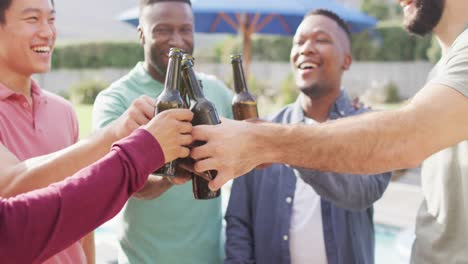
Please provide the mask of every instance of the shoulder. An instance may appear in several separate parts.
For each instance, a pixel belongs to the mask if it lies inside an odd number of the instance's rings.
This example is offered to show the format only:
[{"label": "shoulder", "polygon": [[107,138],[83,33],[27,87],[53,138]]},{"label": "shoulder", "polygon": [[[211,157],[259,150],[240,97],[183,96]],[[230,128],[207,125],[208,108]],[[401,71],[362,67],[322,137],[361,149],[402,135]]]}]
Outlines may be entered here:
[{"label": "shoulder", "polygon": [[464,32],[460,34],[458,38],[456,39],[451,48],[451,51],[457,52],[461,50],[466,50],[468,47],[468,27]]},{"label": "shoulder", "polygon": [[120,101],[124,102],[126,97],[127,91],[131,87],[135,85],[133,80],[126,75],[110,84],[109,87],[108,87],[100,92],[99,93],[96,98],[95,104],[107,103],[111,102],[113,103],[116,101]]},{"label": "shoulder", "polygon": [[105,89],[98,94],[102,95],[114,95],[121,94],[125,93],[125,90],[130,88],[130,87],[135,85],[134,80],[127,75],[126,75],[113,82]]},{"label": "shoulder", "polygon": [[289,104],[281,108],[280,110],[273,114],[269,115],[264,118],[265,119],[272,122],[279,123],[287,123],[291,116],[294,110],[294,103],[290,104]]}]

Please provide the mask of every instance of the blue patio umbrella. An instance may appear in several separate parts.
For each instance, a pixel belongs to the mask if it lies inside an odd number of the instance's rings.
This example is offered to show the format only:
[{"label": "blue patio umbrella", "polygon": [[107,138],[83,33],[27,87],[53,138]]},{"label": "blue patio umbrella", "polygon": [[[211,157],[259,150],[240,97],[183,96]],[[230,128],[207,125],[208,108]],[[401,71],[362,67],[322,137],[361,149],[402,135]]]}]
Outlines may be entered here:
[{"label": "blue patio umbrella", "polygon": [[[195,21],[195,32],[202,33],[217,33],[242,34],[243,38],[243,49],[246,72],[248,72],[248,67],[250,59],[250,43],[252,34],[290,35],[294,35],[295,31],[306,13],[311,10],[318,9],[327,9],[336,13],[348,23],[351,32],[357,32],[374,27],[378,23],[376,19],[358,11],[350,9],[338,4],[332,0],[192,0],[192,5]],[[120,14],[118,19],[126,22],[134,26],[138,26],[138,6]]]}]

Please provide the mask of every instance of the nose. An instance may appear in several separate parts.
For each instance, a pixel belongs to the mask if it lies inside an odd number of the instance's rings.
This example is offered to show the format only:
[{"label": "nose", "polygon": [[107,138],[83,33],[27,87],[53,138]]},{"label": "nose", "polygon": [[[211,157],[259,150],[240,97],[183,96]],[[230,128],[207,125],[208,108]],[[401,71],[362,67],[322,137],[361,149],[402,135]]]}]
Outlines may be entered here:
[{"label": "nose", "polygon": [[39,32],[39,36],[42,38],[53,38],[53,37],[55,34],[55,26],[54,24],[49,22],[50,21],[46,21],[42,23],[41,24]]},{"label": "nose", "polygon": [[182,36],[179,32],[175,31],[171,36],[170,40],[169,41],[169,45],[173,47],[181,48],[185,48],[184,41],[184,40]]},{"label": "nose", "polygon": [[300,51],[299,51],[301,55],[307,55],[311,54],[316,53],[316,51],[315,46],[313,41],[309,40],[308,40],[300,47]]}]

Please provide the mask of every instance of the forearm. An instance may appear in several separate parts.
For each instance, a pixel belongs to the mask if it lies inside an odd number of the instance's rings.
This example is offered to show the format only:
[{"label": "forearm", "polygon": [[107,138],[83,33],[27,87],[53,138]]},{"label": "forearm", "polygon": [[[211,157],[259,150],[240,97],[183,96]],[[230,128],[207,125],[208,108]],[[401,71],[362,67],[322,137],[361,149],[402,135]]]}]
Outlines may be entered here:
[{"label": "forearm", "polygon": [[82,246],[87,260],[87,264],[94,264],[96,263],[95,258],[95,247],[94,232],[92,232],[88,234],[82,239]]},{"label": "forearm", "polygon": [[372,113],[328,122],[317,126],[295,125],[290,126],[280,125],[262,125],[263,127],[256,135],[261,138],[258,142],[265,144],[259,149],[264,149],[267,154],[262,156],[266,159],[260,163],[272,162],[289,164],[301,167],[319,169],[317,170],[364,174],[378,173],[398,168],[414,167],[428,155],[429,151],[425,150],[420,135],[428,132],[414,125],[413,115],[404,114],[405,110],[398,111]]},{"label": "forearm", "polygon": [[369,174],[416,166],[430,155],[464,140],[468,139],[468,124],[465,119],[468,114],[467,98],[454,90],[447,87],[435,84],[430,84],[425,87],[413,98],[409,104],[399,110],[371,113],[345,118],[315,126],[295,125],[297,126],[264,125],[261,133],[256,135],[266,152],[273,152],[262,156],[271,159],[260,163],[275,162],[286,163],[298,166],[328,171],[362,174]]},{"label": "forearm", "polygon": [[131,194],[143,186],[149,173],[164,164],[164,159],[161,149],[157,143],[150,135],[140,131],[137,135],[125,140],[103,159],[79,172],[75,176],[54,185],[9,199],[1,201],[0,244],[0,262],[30,263],[34,261],[42,261],[63,249],[117,214]]},{"label": "forearm", "polygon": [[47,186],[52,183],[60,181],[73,174],[82,168],[94,162],[109,152],[111,144],[118,139],[111,126],[97,132],[88,138],[60,151],[55,152],[48,155],[38,157],[20,162],[10,170],[1,172],[0,179],[0,196],[5,197],[11,197],[26,192]]},{"label": "forearm", "polygon": [[137,192],[133,195],[135,197],[141,199],[149,200],[154,199],[160,196],[165,192],[172,187],[173,183],[172,185],[167,179],[160,177],[152,175],[149,175],[148,179],[145,185]]}]

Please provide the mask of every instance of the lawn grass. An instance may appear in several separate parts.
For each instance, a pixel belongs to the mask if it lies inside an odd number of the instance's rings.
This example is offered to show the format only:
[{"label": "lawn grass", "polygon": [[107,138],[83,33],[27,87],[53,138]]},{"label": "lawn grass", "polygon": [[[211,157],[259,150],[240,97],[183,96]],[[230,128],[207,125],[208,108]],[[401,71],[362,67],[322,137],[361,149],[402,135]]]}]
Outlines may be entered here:
[{"label": "lawn grass", "polygon": [[81,105],[74,105],[74,107],[78,117],[80,132],[79,130],[80,139],[86,138],[91,132],[92,130],[92,105],[85,105],[79,104]]}]

